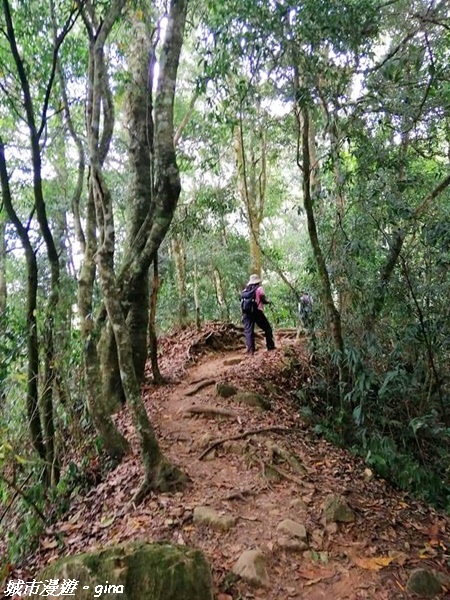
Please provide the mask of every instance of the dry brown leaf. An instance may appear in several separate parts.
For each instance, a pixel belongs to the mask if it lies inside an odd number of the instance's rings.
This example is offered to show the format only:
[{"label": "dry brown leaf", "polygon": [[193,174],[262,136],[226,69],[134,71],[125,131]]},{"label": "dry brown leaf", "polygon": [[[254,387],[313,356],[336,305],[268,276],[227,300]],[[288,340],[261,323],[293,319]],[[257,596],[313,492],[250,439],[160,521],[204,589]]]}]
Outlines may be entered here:
[{"label": "dry brown leaf", "polygon": [[389,566],[389,564],[395,560],[395,557],[387,556],[383,556],[363,558],[353,556],[352,561],[358,566],[364,569],[378,571],[385,567]]},{"label": "dry brown leaf", "polygon": [[106,528],[108,527],[114,522],[115,518],[116,517],[110,517],[101,521],[98,525],[101,528]]},{"label": "dry brown leaf", "polygon": [[81,528],[86,525],[82,524],[84,523],[79,523],[65,522],[59,527],[59,531],[62,532],[69,532],[74,531]]},{"label": "dry brown leaf", "polygon": [[51,549],[53,549],[57,547],[58,543],[56,540],[51,540],[45,539],[40,541],[40,546],[41,544],[42,549],[46,550]]},{"label": "dry brown leaf", "polygon": [[306,587],[314,585],[322,581],[323,579],[322,577],[318,577],[314,579],[312,579],[307,581],[304,585]]},{"label": "dry brown leaf", "polygon": [[399,551],[390,551],[389,554],[392,558],[398,565],[403,566],[408,559],[409,558],[407,554],[403,552]]},{"label": "dry brown leaf", "polygon": [[298,575],[302,578],[315,581],[316,580],[328,579],[334,576],[335,572],[331,570],[321,569],[309,569],[305,568],[297,571]]}]

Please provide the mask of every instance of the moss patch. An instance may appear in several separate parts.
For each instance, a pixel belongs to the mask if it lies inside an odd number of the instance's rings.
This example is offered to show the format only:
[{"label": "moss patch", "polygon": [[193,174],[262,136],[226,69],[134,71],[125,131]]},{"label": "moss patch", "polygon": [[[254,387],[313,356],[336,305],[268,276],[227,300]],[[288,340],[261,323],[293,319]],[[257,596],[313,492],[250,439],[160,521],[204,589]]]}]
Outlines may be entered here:
[{"label": "moss patch", "polygon": [[73,579],[79,582],[76,591],[75,600],[90,600],[96,595],[106,597],[110,600],[213,600],[212,579],[208,563],[200,551],[192,548],[167,544],[155,544],[136,543],[117,546],[96,552],[65,558],[49,566],[42,571],[39,578],[44,581],[48,579]]}]

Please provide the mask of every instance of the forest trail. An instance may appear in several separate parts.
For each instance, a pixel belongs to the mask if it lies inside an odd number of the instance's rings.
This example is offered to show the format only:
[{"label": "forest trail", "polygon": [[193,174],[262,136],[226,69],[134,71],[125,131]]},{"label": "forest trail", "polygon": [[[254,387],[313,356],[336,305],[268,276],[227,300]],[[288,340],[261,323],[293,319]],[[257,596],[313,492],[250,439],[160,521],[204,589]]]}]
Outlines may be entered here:
[{"label": "forest trail", "polygon": [[[158,388],[149,383],[143,388],[148,410],[165,454],[189,475],[191,482],[184,492],[149,496],[138,508],[128,503],[140,483],[141,469],[136,442],[131,455],[85,495],[76,497],[67,516],[46,531],[40,542],[40,549],[26,564],[33,574],[45,563],[63,555],[131,540],[164,541],[202,548],[212,566],[218,600],[258,599],[263,600],[300,599],[304,600],[347,599],[393,600],[413,597],[405,590],[409,572],[421,566],[445,574],[448,558],[449,520],[430,508],[391,489],[383,480],[369,479],[364,463],[321,439],[300,417],[287,390],[294,366],[306,382],[309,366],[304,341],[277,335],[277,350],[270,352],[260,349],[252,358],[244,354],[243,347],[229,346],[227,350],[220,349],[219,335],[203,335],[202,342],[213,339],[212,350],[206,344],[193,364],[186,366],[186,358],[192,355],[192,334],[185,334],[173,339],[164,351],[163,374],[171,373],[173,382]],[[229,574],[243,550],[260,549],[266,562],[267,580],[265,587],[255,587]],[[356,516],[352,523],[325,523],[323,505],[329,494],[341,496]],[[236,397],[252,402],[262,396],[271,407],[250,406],[232,396],[225,398],[218,394],[217,384],[227,384],[250,394]],[[218,521],[210,525],[197,523],[193,516],[196,507],[208,507],[218,512]],[[308,540],[280,530],[280,523],[289,518],[306,529]],[[132,429],[126,409],[117,418],[121,428],[132,438]],[[206,452],[216,440],[238,438],[218,445]],[[444,590],[438,598],[449,597]]]}]

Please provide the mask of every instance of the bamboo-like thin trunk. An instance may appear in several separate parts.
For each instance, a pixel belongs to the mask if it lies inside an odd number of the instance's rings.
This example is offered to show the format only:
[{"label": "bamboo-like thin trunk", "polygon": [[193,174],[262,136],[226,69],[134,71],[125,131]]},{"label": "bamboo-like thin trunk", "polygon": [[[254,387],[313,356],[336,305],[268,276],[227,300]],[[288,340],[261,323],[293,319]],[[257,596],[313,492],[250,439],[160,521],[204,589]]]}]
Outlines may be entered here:
[{"label": "bamboo-like thin trunk", "polygon": [[218,305],[220,310],[220,316],[221,320],[230,318],[228,306],[226,301],[225,292],[223,285],[222,278],[220,272],[217,267],[213,267],[213,274],[216,293]]},{"label": "bamboo-like thin trunk", "polygon": [[179,322],[181,326],[186,325],[188,320],[188,314],[186,298],[186,258],[184,241],[178,234],[173,234],[171,237],[171,251],[174,263],[178,295],[178,312]]},{"label": "bamboo-like thin trunk", "polygon": [[0,217],[0,315],[4,315],[6,311],[7,303],[7,296],[6,273],[6,254],[7,252],[5,230],[6,230],[6,221],[5,214],[1,212]]},{"label": "bamboo-like thin trunk", "polygon": [[194,301],[196,320],[196,325],[198,332],[201,328],[201,309],[199,295],[199,279],[197,261],[198,260],[194,259],[194,274],[193,291]]}]

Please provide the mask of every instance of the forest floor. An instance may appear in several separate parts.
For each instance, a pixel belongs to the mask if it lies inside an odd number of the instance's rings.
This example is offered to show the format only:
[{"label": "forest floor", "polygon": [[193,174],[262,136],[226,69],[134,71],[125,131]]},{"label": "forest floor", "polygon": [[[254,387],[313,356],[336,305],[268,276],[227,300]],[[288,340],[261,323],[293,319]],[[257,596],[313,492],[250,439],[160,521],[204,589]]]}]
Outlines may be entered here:
[{"label": "forest floor", "polygon": [[[27,559],[25,568],[13,571],[11,578],[35,576],[41,567],[61,556],[133,540],[162,541],[193,546],[202,549],[211,564],[218,600],[355,599],[395,600],[411,597],[405,587],[410,572],[419,566],[445,574],[449,558],[450,520],[437,511],[393,489],[384,481],[371,476],[363,462],[349,453],[326,442],[299,416],[294,391],[308,382],[311,367],[304,338],[297,340],[287,332],[278,332],[275,351],[260,349],[251,358],[244,353],[243,341],[232,330],[216,325],[199,333],[188,329],[162,342],[161,370],[170,382],[157,388],[149,376],[143,391],[147,409],[165,454],[188,474],[191,482],[183,492],[148,496],[140,506],[129,505],[142,477],[138,446],[126,408],[114,417],[127,438],[133,440],[133,452],[114,470],[108,473],[99,485],[73,499],[68,515],[45,531],[37,551]],[[244,549],[259,549],[266,559],[268,579],[266,587],[253,587],[229,573]],[[342,496],[356,515],[353,523],[326,523],[322,505],[330,494]],[[232,384],[241,391],[258,393],[271,402],[269,410],[236,402],[235,395],[225,399],[217,393],[217,384]],[[193,510],[200,505],[216,509],[220,515],[234,517],[234,524],[228,531],[194,523]],[[291,519],[306,526],[308,549],[300,550],[276,528],[284,519]],[[450,597],[450,591],[444,588],[439,598]]]}]

